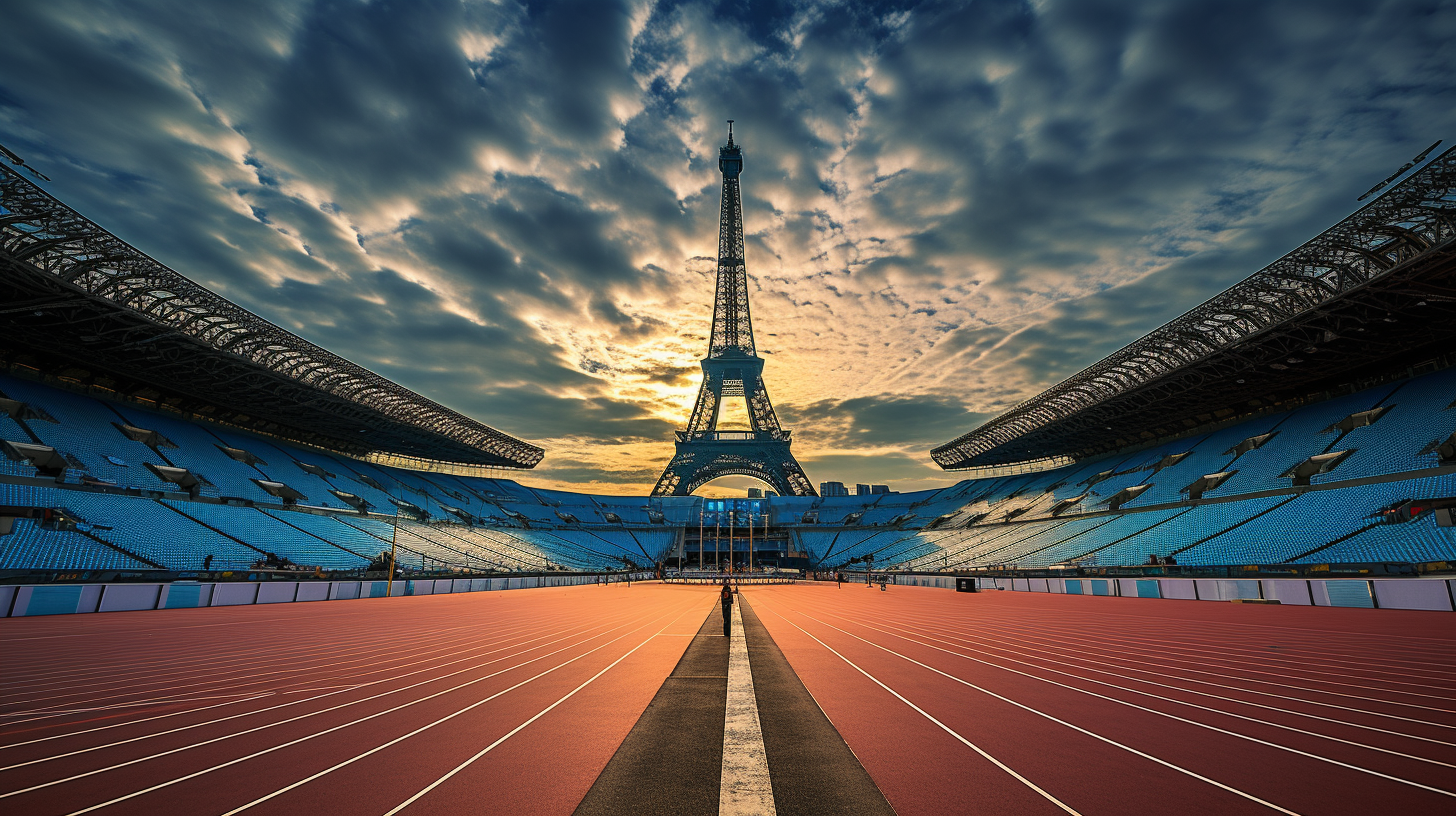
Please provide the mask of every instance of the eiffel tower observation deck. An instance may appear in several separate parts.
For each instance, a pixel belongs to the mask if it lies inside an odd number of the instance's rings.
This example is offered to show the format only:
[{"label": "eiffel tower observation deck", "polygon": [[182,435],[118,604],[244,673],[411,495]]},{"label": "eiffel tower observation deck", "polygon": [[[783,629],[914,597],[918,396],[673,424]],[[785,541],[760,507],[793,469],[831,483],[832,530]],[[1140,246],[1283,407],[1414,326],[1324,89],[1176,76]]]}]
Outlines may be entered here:
[{"label": "eiffel tower observation deck", "polygon": [[[652,491],[653,496],[687,495],[713,479],[729,475],[748,475],[770,484],[780,495],[818,495],[791,451],[791,432],[780,427],[762,378],[764,362],[756,353],[751,321],[744,248],[744,236],[739,177],[743,167],[742,148],[733,141],[732,123],[729,119],[728,142],[720,148],[719,166],[723,176],[717,277],[711,338],[707,357],[701,361],[703,380],[687,428],[676,433],[676,452]],[[720,408],[725,397],[743,397],[747,408],[750,430],[718,430]]]}]

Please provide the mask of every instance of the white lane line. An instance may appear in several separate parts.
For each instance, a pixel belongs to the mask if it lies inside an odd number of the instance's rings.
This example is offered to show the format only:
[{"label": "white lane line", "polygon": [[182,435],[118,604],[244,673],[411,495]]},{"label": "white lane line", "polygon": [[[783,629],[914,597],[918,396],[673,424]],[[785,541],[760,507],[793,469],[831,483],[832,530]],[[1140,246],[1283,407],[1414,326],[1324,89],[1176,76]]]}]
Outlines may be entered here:
[{"label": "white lane line", "polygon": [[[542,656],[432,694],[335,726],[225,762],[94,805],[73,812],[67,816],[74,816],[93,811],[224,768],[304,742],[385,715],[475,684],[531,663],[548,656],[594,639],[595,636]],[[600,649],[626,635],[622,635],[614,639],[567,660],[526,680],[510,688],[516,688],[577,660]],[[46,786],[39,785],[31,788],[2,795],[7,796]],[[120,767],[140,760],[135,760],[113,767]],[[74,778],[90,775],[99,771],[94,771]]]},{"label": "white lane line", "polygon": [[393,816],[448,780],[516,734],[576,694],[643,646],[650,642],[675,623],[688,612],[684,611],[652,635],[559,699],[496,740],[468,759],[389,811],[383,816]]},{"label": "white lane line", "polygon": [[[332,661],[322,654],[312,662],[270,672],[244,675],[238,673],[263,665],[276,665],[277,661],[271,657],[255,660],[229,673],[216,673],[209,675],[192,675],[184,668],[178,669],[186,679],[199,681],[184,685],[174,681],[157,680],[153,683],[96,687],[95,683],[87,683],[84,678],[79,679],[80,686],[74,686],[65,693],[44,697],[30,698],[26,701],[32,704],[49,700],[61,700],[79,695],[93,695],[80,703],[94,703],[146,693],[140,686],[163,684],[170,690],[208,685],[216,688],[197,690],[206,691],[260,684],[267,681],[255,678],[286,675],[275,679],[283,683],[294,682],[306,679],[316,673],[378,663],[377,654],[390,654],[390,649],[383,647],[376,650],[339,656]],[[449,645],[472,642],[472,636],[464,635],[457,638],[436,640],[413,652],[421,655],[430,648],[441,647],[441,651],[448,651]],[[52,706],[63,704],[55,701]],[[168,673],[159,669],[160,674]],[[103,693],[108,696],[95,696]]]},{"label": "white lane line", "polygon": [[[1298,814],[1248,793],[1204,776],[1096,733],[1080,727],[959,678],[884,648],[878,647],[908,661],[981,692],[1032,713],[1124,750],[1141,757],[1282,813],[1298,816]],[[822,621],[817,622],[853,637],[857,637]],[[878,645],[861,638],[856,638],[872,645]]]},{"label": "white lane line", "polygon": [[[574,636],[578,633],[569,634],[528,649],[522,649],[512,654],[468,666],[446,674],[440,675],[354,701],[266,724],[258,727],[230,734],[128,762],[122,765],[129,764],[199,746],[306,718],[318,714],[373,700],[384,696],[442,680],[513,657],[528,653],[544,646],[548,646]],[[131,738],[48,756],[0,767],[0,772],[62,758],[101,750],[156,737],[217,724],[228,721],[300,705],[317,700],[346,693],[348,689],[328,692],[282,704],[253,710]],[[506,646],[479,654],[408,672],[404,674],[360,684],[358,688],[383,684],[480,658],[505,650]],[[515,644],[519,647],[555,633],[548,634]],[[122,766],[118,765],[100,769],[88,773],[96,773]],[[70,777],[50,784],[54,784],[80,777]],[[0,793],[0,799],[13,794]]]},{"label": "white lane line", "polygon": [[[503,657],[434,678],[428,678],[398,689],[393,689],[354,701],[348,702],[239,731],[111,765],[24,788],[0,793],[1,799],[103,773],[194,748],[219,742],[373,700],[421,686],[436,683],[448,677],[454,676],[507,659]],[[164,787],[237,762],[328,733],[396,711],[472,685],[535,662],[624,627],[618,626],[555,650],[492,673],[358,719],[342,725],[333,727],[275,747],[177,779],[87,809],[92,810],[117,801],[121,801],[157,788]],[[299,704],[316,698],[305,699],[274,707],[279,708]],[[534,647],[509,657],[517,657],[538,647]],[[32,763],[17,763],[14,767]],[[318,697],[330,696],[335,693],[329,693]],[[567,639],[563,637],[552,643]]]},{"label": "white lane line", "polygon": [[[192,697],[160,698],[102,706],[61,710],[44,710],[8,712],[0,714],[0,718],[14,716],[27,716],[35,714],[41,714],[58,716],[63,715],[87,713],[125,708],[132,708],[153,705],[159,705],[231,698],[247,697],[251,699],[267,696],[270,692],[239,692],[237,693]],[[9,725],[18,723],[5,723]],[[28,722],[28,720],[17,722]]]},{"label": "white lane line", "polygon": [[[1357,674],[1342,675],[1347,679],[1357,679],[1383,684],[1379,685],[1367,685],[1324,679],[1315,675],[1342,676],[1334,672],[1308,668],[1301,672],[1265,670],[1285,667],[1267,662],[1255,663],[1251,661],[1239,662],[1227,653],[1218,654],[1212,650],[1207,651],[1180,649],[1180,644],[1170,643],[1164,649],[1154,649],[1139,645],[1125,646],[1117,641],[1077,634],[1080,640],[1095,640],[1120,653],[1151,657],[1164,661],[1153,665],[1176,664],[1180,667],[1184,665],[1205,666],[1221,669],[1236,669],[1263,676],[1348,688],[1383,691],[1395,694],[1449,701],[1451,689],[1422,683],[1403,683]],[[1390,685],[1410,685],[1449,693],[1433,694],[1391,688]],[[1029,635],[1014,628],[1008,634],[1012,637],[1020,637]],[[1319,688],[1300,687],[1322,693],[1334,693]],[[1278,682],[1249,677],[1252,682]],[[1420,704],[1387,701],[1395,704],[1414,705]],[[1449,710],[1434,709],[1448,713],[1456,713]]]},{"label": "white lane line", "polygon": [[[1115,664],[1087,659],[1071,651],[1038,648],[1017,643],[1023,651],[1017,651],[1015,646],[999,640],[975,640],[950,633],[948,639],[935,637],[924,628],[905,627],[904,631],[913,631],[934,642],[949,644],[962,648],[980,648],[983,654],[996,651],[996,657],[1034,668],[1096,683],[1101,682],[1077,673],[1062,671],[1031,661],[1058,662],[1067,665],[1077,662],[1074,667],[1085,671],[1190,694],[1363,730],[1456,748],[1456,743],[1392,730],[1211,693],[1132,676],[1095,667]],[[1381,714],[1267,692],[1253,690],[1173,675],[1173,679],[1227,690],[1326,707],[1340,708],[1348,713],[1367,714],[1403,720],[1426,725],[1430,722],[1410,718]],[[1130,672],[1153,675],[1167,679],[1170,675],[1129,667],[1118,667]],[[898,636],[894,633],[838,615],[832,616],[878,631]],[[1031,655],[1032,651],[1051,656]],[[1414,757],[1421,761],[1435,761],[1420,757]],[[1021,661],[1016,655],[1031,659]],[[1204,707],[1212,712],[1221,710]],[[1257,720],[1267,725],[1269,720]],[[1170,699],[1158,695],[1156,699]],[[1121,689],[1126,687],[1112,685]]]},{"label": "white lane line", "polygon": [[[1095,697],[1135,709],[1209,730],[1331,764],[1444,795],[1456,797],[1456,792],[1445,790],[1337,760],[1291,747],[1193,720],[1105,695],[1011,668],[990,663],[955,652],[926,644],[919,644],[926,647],[970,660],[1083,694]],[[896,656],[960,683],[985,691],[964,680],[922,663],[879,644],[870,641],[803,613],[799,613],[810,619],[888,653]],[[1001,699],[1050,719],[1056,718],[1005,698]],[[1000,697],[992,692],[985,693]],[[1262,724],[1270,724],[1258,720]],[[1215,710],[1203,708],[1202,710]]]},{"label": "white lane line", "polygon": [[[1400,757],[1406,759],[1452,768],[1456,768],[1455,764],[1329,735],[1275,722],[1270,719],[1260,719],[1220,709],[1124,686],[1032,663],[1012,657],[997,657],[999,659],[1021,664],[1036,669],[1082,681],[1204,711],[1250,722],[1260,725],[1301,734]],[[979,658],[974,658],[956,651],[941,648],[914,638],[861,622],[835,615],[842,620],[922,646],[965,658],[989,666],[1007,671],[1017,671]],[[1247,703],[1200,692],[1188,692],[1242,704],[1279,711],[1285,710],[1253,703]],[[950,642],[928,635],[922,635],[930,640],[945,643]],[[1147,681],[1133,680],[1144,684],[1163,685]],[[1337,720],[1329,720],[1330,722],[1351,725]],[[1386,732],[1396,736],[1397,732]]]},{"label": "white lane line", "polygon": [[910,701],[850,660],[842,654],[783,616],[778,616],[838,657],[848,665],[885,690],[935,725],[1026,786],[1072,816],[1081,816],[1081,814],[1009,767]]},{"label": "white lane line", "polygon": [[719,807],[719,816],[775,816],[776,810],[761,729],[742,617],[740,601],[732,606],[730,645]]},{"label": "white lane line", "polygon": [[[482,644],[464,651],[452,648],[441,650],[434,649],[403,653],[399,658],[387,661],[377,668],[354,676],[362,677],[431,662],[443,654],[466,655],[430,668],[441,668],[493,653],[502,649],[486,651],[480,654],[471,654],[501,643],[511,643],[510,638],[516,637],[515,632],[511,632],[508,637]],[[223,703],[213,705],[104,725],[1,745],[0,750],[18,747],[135,725],[146,722],[194,713],[232,704],[234,703]],[[276,706],[243,713],[224,718],[154,733],[121,741],[43,758],[26,764],[62,757],[153,737],[236,718],[280,708],[285,706]],[[390,682],[431,670],[426,668],[359,684],[360,687]],[[299,700],[284,705],[296,705],[310,700]],[[0,767],[0,772],[19,765],[12,765]],[[398,659],[419,658],[401,664]],[[344,693],[341,691],[335,691],[323,696]],[[521,643],[530,643],[530,639]]]}]

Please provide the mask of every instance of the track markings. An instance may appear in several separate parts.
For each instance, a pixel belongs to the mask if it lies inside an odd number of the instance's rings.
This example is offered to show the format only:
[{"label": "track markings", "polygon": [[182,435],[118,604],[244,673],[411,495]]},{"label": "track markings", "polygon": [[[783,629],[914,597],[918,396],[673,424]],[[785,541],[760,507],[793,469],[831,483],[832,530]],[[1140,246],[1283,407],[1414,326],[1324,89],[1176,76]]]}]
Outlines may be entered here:
[{"label": "track markings", "polygon": [[1081,814],[1045,790],[1017,772],[912,702],[838,651],[775,611],[776,615],[833,654],[849,666],[867,678],[926,719],[968,747],[1003,771],[1065,812],[1074,816],[1081,816]]},{"label": "track markings", "polygon": [[683,611],[656,633],[650,636],[563,696],[479,751],[474,755],[384,814],[384,816],[393,816],[428,793],[453,777],[507,740],[569,699],[641,648],[646,645],[681,618]]},{"label": "track markings", "polygon": [[[74,813],[83,813],[118,802],[259,756],[421,703],[509,672],[594,639],[601,635],[593,635],[577,642],[492,673],[348,722],[181,777]],[[403,688],[384,692],[356,701],[337,705],[278,721],[213,738],[44,783],[0,794],[0,798],[6,798],[114,770],[198,747],[249,734],[371,700],[443,679],[438,677],[424,680]],[[459,674],[471,669],[464,669],[451,674]]]},{"label": "track markings", "polygon": [[980,686],[893,651],[806,615],[805,616],[823,625],[876,647],[930,671],[1041,717],[1077,731],[1083,734],[1211,785],[1282,813],[1298,816],[1296,813],[1241,790],[1209,778],[1195,772],[1126,745],[984,688]]},{"label": "track markings", "polygon": [[774,816],[776,811],[754,687],[740,602],[732,605],[732,617],[719,804],[720,816]]}]

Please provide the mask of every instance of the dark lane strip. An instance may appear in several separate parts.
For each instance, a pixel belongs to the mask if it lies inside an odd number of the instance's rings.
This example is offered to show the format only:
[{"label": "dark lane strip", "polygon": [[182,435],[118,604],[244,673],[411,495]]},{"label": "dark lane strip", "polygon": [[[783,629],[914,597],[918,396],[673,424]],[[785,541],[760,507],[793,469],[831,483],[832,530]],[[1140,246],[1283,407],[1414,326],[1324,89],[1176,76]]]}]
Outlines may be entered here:
[{"label": "dark lane strip", "polygon": [[727,688],[728,640],[721,635],[722,617],[715,604],[674,669],[577,808],[576,816],[606,816],[629,813],[639,816],[712,816],[718,813]]},{"label": "dark lane strip", "polygon": [[[639,816],[715,816],[719,809],[729,649],[729,640],[721,636],[721,616],[715,605],[676,666],[575,811],[578,816],[608,816],[627,812]],[[749,605],[739,596],[753,678],[753,684],[778,816],[812,816],[816,814],[863,814],[867,816],[894,816],[894,810],[800,680]]]},{"label": "dark lane strip", "polygon": [[795,673],[748,603],[741,606],[762,730],[778,816],[810,816],[814,814],[862,814],[866,816],[893,816],[894,810]]}]

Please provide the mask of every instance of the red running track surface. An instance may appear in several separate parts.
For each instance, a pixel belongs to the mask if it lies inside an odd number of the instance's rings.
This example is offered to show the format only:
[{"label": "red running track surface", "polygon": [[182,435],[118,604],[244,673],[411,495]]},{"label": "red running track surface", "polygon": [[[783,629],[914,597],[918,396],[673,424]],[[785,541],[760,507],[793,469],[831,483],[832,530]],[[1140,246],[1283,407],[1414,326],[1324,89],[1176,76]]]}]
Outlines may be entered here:
[{"label": "red running track surface", "polygon": [[[638,584],[266,606],[0,620],[0,813],[568,814],[573,810],[645,708],[716,601],[712,588]],[[1091,597],[799,585],[745,588],[745,595],[793,667],[899,813],[1450,813],[1456,799],[1456,619],[1448,613],[1301,608]]]},{"label": "red running track surface", "polygon": [[716,599],[702,588],[614,585],[302,604],[10,619],[0,621],[0,650],[6,655],[0,689],[0,812],[20,814],[390,813],[407,804],[409,814],[571,813],[674,666]]},{"label": "red running track surface", "polygon": [[803,586],[746,588],[747,599],[802,680],[901,816],[954,812],[1023,813],[1250,813],[1351,814],[1456,812],[1456,617],[1443,613],[1265,606],[1015,593],[961,593],[899,586],[888,590]]}]

